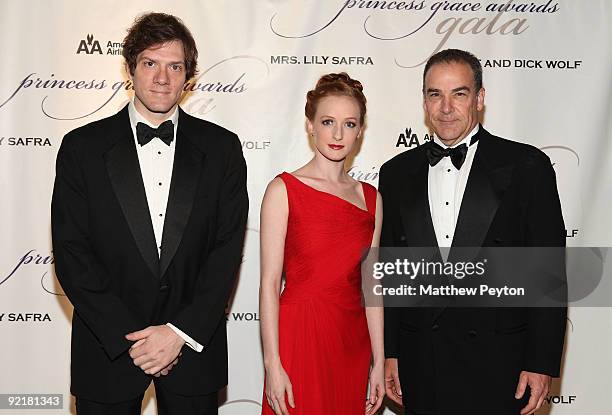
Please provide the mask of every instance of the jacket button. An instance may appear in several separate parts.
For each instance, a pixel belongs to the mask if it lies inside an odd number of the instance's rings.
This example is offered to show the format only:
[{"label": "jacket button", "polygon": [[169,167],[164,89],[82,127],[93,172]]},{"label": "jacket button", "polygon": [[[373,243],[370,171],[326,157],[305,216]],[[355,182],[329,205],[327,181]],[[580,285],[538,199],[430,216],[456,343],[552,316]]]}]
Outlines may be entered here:
[{"label": "jacket button", "polygon": [[168,285],[162,285],[159,287],[159,291],[161,292],[169,290],[168,289]]},{"label": "jacket button", "polygon": [[439,325],[438,324],[434,324],[431,329],[433,330],[431,331],[437,331],[439,329]]},{"label": "jacket button", "polygon": [[477,331],[475,330],[470,330],[467,332],[468,336],[469,336],[473,338],[477,336]]}]

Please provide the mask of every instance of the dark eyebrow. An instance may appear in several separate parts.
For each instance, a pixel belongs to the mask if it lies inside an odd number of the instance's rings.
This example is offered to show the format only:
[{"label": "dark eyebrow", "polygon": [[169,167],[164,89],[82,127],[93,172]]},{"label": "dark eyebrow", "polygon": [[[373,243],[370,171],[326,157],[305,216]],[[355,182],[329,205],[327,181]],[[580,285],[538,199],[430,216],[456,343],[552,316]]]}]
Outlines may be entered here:
[{"label": "dark eyebrow", "polygon": [[[470,92],[470,88],[467,86],[460,86],[462,87],[455,88],[451,91],[454,93],[456,93],[462,91]],[[435,88],[428,88],[426,92],[427,93],[436,92],[440,92],[440,90]]]},{"label": "dark eyebrow", "polygon": [[[147,60],[153,62],[158,62],[157,60],[147,56],[143,54],[139,59],[140,60]],[[185,61],[177,61],[173,62],[169,62],[169,65],[180,64],[185,65]]]}]

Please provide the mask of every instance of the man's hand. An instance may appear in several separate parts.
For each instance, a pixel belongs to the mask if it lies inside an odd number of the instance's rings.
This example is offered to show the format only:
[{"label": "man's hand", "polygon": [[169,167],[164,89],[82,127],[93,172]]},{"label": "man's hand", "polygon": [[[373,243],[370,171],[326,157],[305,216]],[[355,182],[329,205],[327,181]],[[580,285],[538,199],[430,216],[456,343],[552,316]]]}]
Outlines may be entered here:
[{"label": "man's hand", "polygon": [[399,377],[398,360],[397,358],[389,358],[385,360],[384,378],[385,380],[385,388],[387,396],[396,403],[401,406],[403,405],[402,398],[402,394]]},{"label": "man's hand", "polygon": [[166,325],[150,326],[142,330],[130,333],[125,336],[128,340],[135,342],[130,349],[129,353],[135,365],[140,367],[146,374],[153,375],[166,369],[172,362],[176,360],[185,341]]},{"label": "man's hand", "polygon": [[547,375],[524,371],[520,373],[519,381],[515,395],[515,399],[521,399],[525,392],[527,386],[529,385],[531,394],[528,404],[521,410],[520,415],[530,415],[535,413],[542,406],[543,402],[549,391],[551,383],[551,377]]},{"label": "man's hand", "polygon": [[[179,358],[177,357],[175,360],[166,367],[159,372],[154,374],[155,377],[165,376],[169,374],[169,373],[172,369],[178,362]],[[179,357],[183,354],[181,353],[180,352]]]}]

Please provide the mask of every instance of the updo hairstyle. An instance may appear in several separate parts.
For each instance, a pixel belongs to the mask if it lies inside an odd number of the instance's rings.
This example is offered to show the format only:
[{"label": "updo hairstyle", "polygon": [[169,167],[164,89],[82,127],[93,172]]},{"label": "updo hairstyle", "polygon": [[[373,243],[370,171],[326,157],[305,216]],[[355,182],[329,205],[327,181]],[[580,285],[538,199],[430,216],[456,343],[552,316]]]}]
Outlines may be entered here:
[{"label": "updo hairstyle", "polygon": [[363,125],[366,113],[366,99],[363,93],[363,87],[360,81],[353,79],[345,72],[339,73],[332,73],[324,75],[319,79],[314,89],[309,91],[308,90],[305,108],[305,115],[311,121],[313,121],[316,113],[317,106],[320,100],[328,96],[346,96],[354,98],[358,103],[360,110],[360,124]]}]

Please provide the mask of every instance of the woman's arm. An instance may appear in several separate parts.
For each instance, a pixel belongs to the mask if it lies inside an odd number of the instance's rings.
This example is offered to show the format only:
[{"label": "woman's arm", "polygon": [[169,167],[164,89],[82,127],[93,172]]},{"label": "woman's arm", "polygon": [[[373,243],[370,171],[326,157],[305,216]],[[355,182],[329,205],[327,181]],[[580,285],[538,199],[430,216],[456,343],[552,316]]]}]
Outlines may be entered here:
[{"label": "woman's arm", "polygon": [[[366,306],[366,315],[372,351],[372,369],[370,375],[370,391],[369,398],[366,405],[366,413],[371,414],[375,413],[381,405],[385,394],[384,377],[384,365],[385,361],[384,350],[384,309],[382,305],[378,306]],[[377,198],[375,220],[375,227],[371,247],[376,249],[379,245],[383,217],[382,212],[382,200],[381,195],[377,192]]]},{"label": "woman's arm", "polygon": [[282,179],[277,177],[271,181],[266,190],[262,203],[260,217],[260,267],[261,271],[260,292],[260,323],[266,375],[266,397],[270,405],[277,414],[288,414],[285,402],[285,392],[290,406],[295,407],[290,381],[280,362],[278,325],[279,317],[279,299],[284,257],[284,249],[288,218],[288,201],[286,188]]}]

